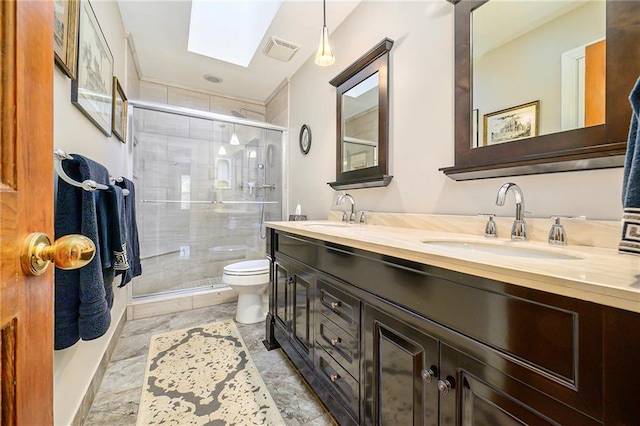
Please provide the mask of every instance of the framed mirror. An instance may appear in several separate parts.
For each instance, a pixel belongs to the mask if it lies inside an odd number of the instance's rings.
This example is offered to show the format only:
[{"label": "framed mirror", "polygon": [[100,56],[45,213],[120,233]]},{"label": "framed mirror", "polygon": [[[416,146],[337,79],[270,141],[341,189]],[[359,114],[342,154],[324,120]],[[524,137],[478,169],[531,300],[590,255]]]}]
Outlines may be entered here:
[{"label": "framed mirror", "polygon": [[[628,96],[640,72],[639,16],[640,2],[609,0],[534,2],[504,2],[484,0],[460,0],[455,6],[455,166],[440,169],[452,179],[461,180],[565,171],[618,167],[623,165],[631,112]],[[508,29],[509,25],[496,26],[495,22],[513,22],[513,32]],[[551,7],[543,11],[540,4]]]},{"label": "framed mirror", "polygon": [[388,153],[389,115],[388,96],[389,80],[388,76],[389,62],[389,52],[393,45],[393,41],[386,38],[329,82],[336,88],[337,97],[336,106],[337,127],[336,136],[336,181],[328,184],[337,190],[372,187],[387,186],[393,177],[388,175]]}]

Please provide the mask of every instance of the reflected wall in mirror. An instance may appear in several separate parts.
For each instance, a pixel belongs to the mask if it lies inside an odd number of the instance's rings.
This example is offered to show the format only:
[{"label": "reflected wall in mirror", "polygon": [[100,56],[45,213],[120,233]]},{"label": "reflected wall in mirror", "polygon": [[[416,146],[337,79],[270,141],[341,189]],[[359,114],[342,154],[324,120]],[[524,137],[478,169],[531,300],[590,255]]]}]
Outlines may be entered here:
[{"label": "reflected wall in mirror", "polygon": [[[554,20],[567,18],[561,16],[586,11],[593,6],[605,7],[604,64],[604,121],[602,125],[602,107],[593,119],[584,114],[584,124],[577,123],[565,125],[568,130],[563,130],[562,114],[546,117],[548,112],[561,109],[562,83],[554,83],[555,107],[552,101],[544,99],[543,89],[538,88],[516,99],[501,100],[499,105],[475,107],[473,96],[482,104],[484,89],[475,87],[476,73],[482,73],[474,64],[472,45],[477,44],[472,33],[475,15],[494,3],[511,3],[518,9],[527,3],[533,3],[537,7],[551,3],[565,3],[561,1],[510,0],[506,1],[490,0],[449,0],[455,2],[454,16],[455,60],[455,165],[441,169],[449,178],[463,180],[566,171],[619,167],[623,165],[631,113],[628,97],[640,73],[640,24],[640,1],[596,0],[585,3],[581,0],[574,1],[581,4],[572,11],[558,15],[541,26],[550,26]],[[484,145],[481,140],[473,143],[474,138],[482,139],[485,131],[474,131],[475,124],[482,125],[484,115],[504,110],[539,100],[540,135],[504,143]],[[536,56],[538,51],[552,51],[559,45],[567,45],[561,49],[563,53],[572,51],[566,39],[580,38],[578,46],[590,46],[601,37],[597,34],[572,33],[537,42],[523,50],[530,54],[516,60],[525,62]],[[496,85],[517,93],[521,87],[528,89],[529,78],[513,70],[502,76]],[[530,63],[524,72],[546,74],[548,70],[539,68],[537,63]],[[476,108],[489,109],[476,114],[480,119],[471,121]],[[562,68],[562,58],[553,61],[555,69]],[[508,60],[500,66],[508,68],[514,65]],[[503,21],[492,25],[502,31]],[[548,126],[553,120],[557,123],[555,128]],[[585,27],[598,24],[581,24]],[[520,38],[532,31],[525,31]],[[583,114],[577,111],[577,118]]]},{"label": "reflected wall in mirror", "polygon": [[342,96],[342,141],[343,145],[342,170],[344,172],[377,166],[378,162],[379,98],[379,73],[377,72],[347,91]]},{"label": "reflected wall in mirror", "polygon": [[336,181],[328,183],[335,190],[387,186],[393,177],[388,174],[388,149],[389,117],[388,96],[389,78],[388,74],[389,64],[389,52],[393,45],[393,41],[385,38],[329,82],[336,87]]},{"label": "reflected wall in mirror", "polygon": [[[480,120],[479,135],[486,135],[478,146],[483,146],[605,123],[605,48],[606,19],[605,2],[601,0],[530,1],[491,1],[472,11],[472,109],[477,109],[484,120]],[[484,129],[487,116],[533,101],[539,101],[537,133],[524,131],[527,123],[519,123],[517,114],[503,117],[506,127],[512,129],[504,132],[505,137],[492,137],[491,129]]]}]

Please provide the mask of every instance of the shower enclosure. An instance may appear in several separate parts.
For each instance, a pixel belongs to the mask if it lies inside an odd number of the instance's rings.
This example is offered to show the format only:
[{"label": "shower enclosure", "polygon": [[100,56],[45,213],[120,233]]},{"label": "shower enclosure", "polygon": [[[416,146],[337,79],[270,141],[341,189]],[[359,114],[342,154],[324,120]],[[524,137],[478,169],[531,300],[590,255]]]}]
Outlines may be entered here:
[{"label": "shower enclosure", "polygon": [[133,281],[133,297],[139,297],[206,287],[223,286],[221,278],[224,266],[233,262],[265,258],[264,220],[281,220],[283,209],[283,151],[284,129],[270,124],[175,107],[132,101],[133,180],[136,186],[136,205],[143,274]]}]

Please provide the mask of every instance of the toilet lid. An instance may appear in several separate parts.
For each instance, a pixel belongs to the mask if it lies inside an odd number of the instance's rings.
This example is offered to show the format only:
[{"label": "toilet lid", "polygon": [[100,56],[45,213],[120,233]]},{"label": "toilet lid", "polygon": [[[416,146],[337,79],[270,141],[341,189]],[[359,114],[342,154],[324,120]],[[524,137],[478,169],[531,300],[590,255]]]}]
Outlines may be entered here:
[{"label": "toilet lid", "polygon": [[239,262],[235,263],[225,266],[223,270],[225,274],[234,275],[253,275],[265,273],[269,272],[269,259],[261,259],[259,260],[255,260]]}]

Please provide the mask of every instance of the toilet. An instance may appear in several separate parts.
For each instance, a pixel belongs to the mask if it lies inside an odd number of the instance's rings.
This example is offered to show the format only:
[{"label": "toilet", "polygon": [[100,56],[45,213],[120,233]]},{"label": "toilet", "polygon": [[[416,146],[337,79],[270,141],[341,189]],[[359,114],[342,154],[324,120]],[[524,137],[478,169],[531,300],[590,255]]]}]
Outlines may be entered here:
[{"label": "toilet", "polygon": [[238,299],[236,315],[236,322],[249,324],[264,321],[266,312],[263,306],[263,298],[269,282],[269,263],[268,259],[261,259],[234,263],[224,267],[222,279],[223,283],[228,285],[238,293]]}]

